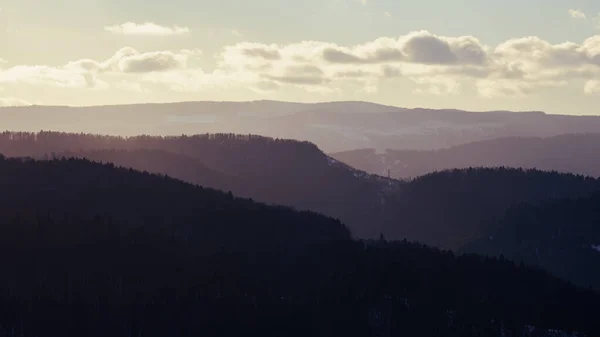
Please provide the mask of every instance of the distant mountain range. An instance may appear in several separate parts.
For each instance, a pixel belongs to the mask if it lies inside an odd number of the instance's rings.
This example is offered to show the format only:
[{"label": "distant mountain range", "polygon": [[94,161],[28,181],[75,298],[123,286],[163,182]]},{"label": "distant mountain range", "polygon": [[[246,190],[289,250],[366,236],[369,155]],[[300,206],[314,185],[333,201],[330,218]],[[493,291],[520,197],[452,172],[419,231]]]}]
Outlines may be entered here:
[{"label": "distant mountain range", "polygon": [[513,137],[474,142],[445,149],[425,151],[397,150],[387,150],[380,153],[373,149],[364,149],[334,153],[331,156],[354,167],[368,172],[388,176],[388,171],[392,178],[410,178],[447,169],[477,167],[495,167],[500,166],[565,172],[600,177],[600,133],[588,133],[584,134],[568,134],[545,138],[533,137]]},{"label": "distant mountain range", "polygon": [[383,234],[389,239],[409,239],[444,248],[457,249],[487,233],[492,223],[510,207],[523,202],[535,204],[553,198],[585,196],[600,189],[600,181],[575,175],[511,169],[480,169],[445,171],[420,177],[409,182],[390,179],[355,169],[328,156],[312,143],[253,136],[226,134],[170,137],[143,136],[127,138],[91,135],[44,132],[40,133],[0,133],[0,152],[8,156],[26,156],[42,159],[57,157],[78,157],[156,173],[164,174],[203,186],[231,192],[235,195],[250,198],[262,202],[292,206],[301,210],[311,210],[339,219],[359,238],[375,238]]},{"label": "distant mountain range", "polygon": [[595,267],[600,261],[600,132],[600,117],[552,116],[537,112],[468,112],[453,110],[404,109],[357,102],[304,104],[264,101],[234,103],[210,102],[77,108],[57,107],[2,108],[0,122],[6,128],[73,130],[99,133],[39,132],[0,132],[0,262],[5,276],[0,281],[0,336],[149,336],[218,334],[234,337],[248,332],[268,336],[380,335],[386,330],[395,334],[459,336],[598,336],[600,274]]},{"label": "distant mountain range", "polygon": [[251,102],[195,102],[84,107],[41,106],[19,107],[3,107],[0,111],[0,125],[7,130],[39,131],[47,130],[131,136],[140,134],[157,135],[172,135],[210,133],[258,134],[270,137],[311,141],[327,152],[347,151],[361,148],[418,150],[440,149],[476,141],[505,137],[548,137],[568,133],[597,132],[600,128],[600,116],[547,115],[542,112],[513,112],[505,111],[471,112],[456,110],[409,109],[362,102],[294,103],[271,101],[255,101]]}]

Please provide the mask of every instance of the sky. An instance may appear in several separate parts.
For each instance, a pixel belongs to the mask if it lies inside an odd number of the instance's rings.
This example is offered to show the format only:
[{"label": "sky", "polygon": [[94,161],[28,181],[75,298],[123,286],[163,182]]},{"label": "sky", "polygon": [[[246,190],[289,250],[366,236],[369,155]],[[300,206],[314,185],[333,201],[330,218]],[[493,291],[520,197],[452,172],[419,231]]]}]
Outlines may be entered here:
[{"label": "sky", "polygon": [[23,105],[94,105],[205,100],[218,101],[277,100],[305,102],[358,100],[405,107],[448,108],[471,110],[531,110],[580,115],[600,114],[600,0],[418,0],[308,0],[298,1],[264,0],[0,0],[0,106]]}]

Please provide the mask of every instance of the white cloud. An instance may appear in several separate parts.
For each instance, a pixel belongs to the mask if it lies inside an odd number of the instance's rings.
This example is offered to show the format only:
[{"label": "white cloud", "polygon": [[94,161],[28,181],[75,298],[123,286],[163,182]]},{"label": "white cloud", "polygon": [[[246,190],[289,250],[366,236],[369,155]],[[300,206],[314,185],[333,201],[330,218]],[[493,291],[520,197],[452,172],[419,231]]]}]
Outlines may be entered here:
[{"label": "white cloud", "polygon": [[127,22],[120,25],[105,26],[103,30],[116,34],[128,35],[151,36],[161,36],[182,35],[191,33],[188,27],[177,26],[177,25],[171,27],[159,25],[151,22],[146,22],[142,24],[137,24],[133,22]]},{"label": "white cloud", "polygon": [[106,89],[111,84],[101,79],[102,76],[111,77],[121,76],[130,74],[140,76],[148,74],[188,69],[188,59],[202,55],[199,50],[162,51],[141,53],[130,47],[126,47],[119,50],[110,58],[104,61],[97,61],[89,59],[82,59],[69,62],[61,67],[52,67],[44,65],[21,65],[5,69],[0,71],[0,84],[10,84],[21,83],[33,85],[42,85],[69,88],[83,88]]},{"label": "white cloud", "polygon": [[494,51],[493,56],[496,62],[496,70],[500,72],[509,68],[513,70],[513,76],[531,80],[539,79],[596,76],[600,66],[600,36],[594,36],[587,39],[581,44],[566,42],[558,44],[553,44],[536,37],[529,37],[509,40],[497,46]]},{"label": "white cloud", "polygon": [[69,69],[65,67],[53,67],[42,65],[26,66],[20,65],[0,71],[0,84],[7,84],[22,83],[32,85],[48,85],[69,88],[73,88],[94,87],[97,83],[95,77],[89,71]]},{"label": "white cloud", "polygon": [[231,31],[232,35],[236,36],[237,37],[243,37],[243,34],[237,30],[236,29],[232,29]]},{"label": "white cloud", "polygon": [[392,17],[392,14],[391,13],[386,11],[385,13],[384,11],[384,15],[387,17]]},{"label": "white cloud", "polygon": [[456,38],[439,36],[434,35],[426,31],[419,31],[410,33],[397,39],[385,37],[380,38],[364,44],[351,47],[337,46],[333,45],[323,50],[323,58],[330,63],[363,64],[374,63],[407,62],[426,64],[481,64],[486,62],[486,46],[482,45],[477,39],[471,36],[464,36]]},{"label": "white cloud", "polygon": [[592,94],[600,92],[600,80],[590,80],[586,82],[584,86],[584,93],[588,94]]},{"label": "white cloud", "polygon": [[512,38],[495,46],[487,46],[473,36],[460,36],[454,37],[435,35],[426,31],[419,31],[396,37],[382,37],[356,45],[342,45],[329,42],[308,41],[286,44],[271,44],[243,42],[225,46],[216,56],[216,68],[210,71],[199,68],[194,61],[203,54],[198,50],[166,50],[142,53],[130,47],[121,48],[110,58],[103,60],[82,59],[69,62],[63,66],[23,65],[0,70],[0,85],[26,84],[31,85],[51,85],[64,88],[85,88],[122,90],[144,92],[151,90],[169,90],[181,92],[194,92],[217,88],[245,88],[266,94],[288,87],[313,93],[338,94],[348,89],[353,92],[376,93],[382,85],[394,85],[400,81],[413,83],[415,93],[432,95],[452,95],[462,93],[468,86],[484,97],[518,97],[531,94],[540,88],[561,86],[588,81],[582,91],[589,93],[598,91],[600,76],[600,35],[591,37],[580,43],[568,42],[554,44],[536,37]]},{"label": "white cloud", "polygon": [[118,66],[121,71],[127,73],[144,73],[162,71],[166,71],[176,69],[182,69],[186,68],[188,59],[192,56],[200,55],[201,53],[187,50],[184,50],[177,53],[169,51],[161,51],[130,55],[122,58],[118,61]]},{"label": "white cloud", "polygon": [[574,9],[569,9],[568,12],[571,17],[575,19],[586,19],[586,15],[583,11]]}]

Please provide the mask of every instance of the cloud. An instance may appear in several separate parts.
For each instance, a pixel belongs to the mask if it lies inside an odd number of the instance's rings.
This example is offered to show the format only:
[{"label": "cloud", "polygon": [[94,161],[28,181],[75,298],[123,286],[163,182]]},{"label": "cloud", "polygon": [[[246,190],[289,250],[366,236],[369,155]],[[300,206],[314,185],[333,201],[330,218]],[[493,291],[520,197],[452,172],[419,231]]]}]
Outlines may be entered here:
[{"label": "cloud", "polygon": [[[350,53],[332,48],[328,48],[323,51],[323,58],[327,61],[331,63],[369,63],[369,60],[361,58]],[[372,60],[375,61],[377,60]]]},{"label": "cloud", "polygon": [[105,31],[115,34],[127,35],[150,36],[162,36],[183,35],[191,33],[188,27],[177,26],[177,25],[170,27],[166,26],[162,26],[151,22],[146,22],[142,24],[137,24],[133,22],[127,22],[120,25],[115,25],[103,27]]},{"label": "cloud", "polygon": [[266,81],[260,81],[251,86],[250,89],[260,94],[271,94],[277,91],[281,87],[278,83],[268,80],[264,80]]},{"label": "cloud", "polygon": [[552,44],[537,37],[528,37],[508,40],[495,48],[493,55],[498,70],[511,69],[522,78],[533,80],[559,77],[564,78],[572,78],[592,76],[597,76],[600,65],[600,36],[594,36],[587,39],[581,44],[570,42],[565,42],[557,44]]},{"label": "cloud", "polygon": [[95,71],[100,72],[116,72],[140,74],[145,73],[160,72],[187,68],[188,62],[191,58],[195,58],[202,55],[201,50],[191,50],[185,49],[177,51],[160,51],[141,53],[130,47],[124,47],[116,52],[111,58],[102,62],[86,59],[70,62],[64,67],[70,69],[78,69],[91,72]]},{"label": "cloud", "polygon": [[29,102],[21,99],[9,97],[0,97],[0,107],[5,107],[24,106],[28,106],[33,105]]},{"label": "cloud", "polygon": [[597,92],[600,79],[600,35],[591,37],[579,43],[573,42],[551,43],[535,36],[510,39],[493,46],[486,45],[473,36],[443,36],[424,31],[418,31],[395,37],[382,37],[356,45],[345,45],[320,41],[304,41],[286,44],[269,44],[250,42],[241,42],[225,46],[215,55],[216,66],[209,71],[198,67],[196,62],[202,55],[200,50],[163,50],[144,52],[128,47],[118,50],[110,57],[104,60],[82,59],[72,61],[60,66],[22,65],[0,70],[0,85],[49,85],[65,88],[132,90],[146,93],[152,90],[194,92],[217,88],[242,88],[264,93],[271,93],[287,87],[312,93],[340,93],[344,91],[374,93],[382,86],[405,82],[412,83],[415,93],[431,95],[451,95],[461,93],[469,87],[483,97],[519,97],[532,94],[541,88],[563,86],[573,83],[586,83],[582,90],[587,93]]},{"label": "cloud", "polygon": [[376,76],[376,74],[372,72],[369,72],[361,70],[349,70],[347,71],[342,71],[336,72],[333,74],[335,78],[350,79],[358,79],[372,77]]},{"label": "cloud", "polygon": [[264,75],[265,78],[272,80],[280,84],[314,85],[321,85],[330,81],[325,76],[324,72],[320,68],[310,65],[299,65],[297,66],[290,66],[285,69],[281,75],[276,74],[274,75]]},{"label": "cloud", "polygon": [[433,35],[425,30],[408,34],[397,39],[389,38],[380,38],[364,44],[351,47],[334,46],[327,48],[323,51],[323,59],[332,63],[364,63],[409,62],[423,64],[484,64],[487,57],[486,47],[479,42],[476,38],[469,36],[454,38]]},{"label": "cloud", "polygon": [[568,12],[571,17],[575,19],[586,19],[586,14],[580,10],[573,9],[569,9]]},{"label": "cloud", "polygon": [[236,36],[237,37],[243,37],[243,34],[238,31],[239,30],[233,29],[231,31],[232,35]]},{"label": "cloud", "polygon": [[267,75],[266,78],[267,78],[281,84],[281,83],[288,84],[311,85],[315,85],[324,84],[329,81],[325,78],[313,76],[294,76],[296,75],[277,76]]},{"label": "cloud", "polygon": [[384,15],[387,17],[392,17],[392,14],[391,13],[386,11],[385,13],[384,11]]},{"label": "cloud", "polygon": [[97,84],[94,76],[90,73],[83,70],[75,70],[64,67],[53,67],[42,65],[26,66],[20,65],[0,71],[0,84],[8,84],[21,83],[33,85],[48,85],[67,88],[75,88],[92,87]]},{"label": "cloud", "polygon": [[100,78],[101,76],[112,77],[122,76],[127,74],[140,75],[187,69],[189,59],[201,55],[201,51],[197,50],[163,51],[141,53],[130,47],[126,47],[119,50],[109,59],[102,61],[83,59],[69,62],[62,66],[54,67],[43,65],[22,65],[0,70],[0,84],[22,84],[53,86],[67,88],[82,88],[105,89],[111,85]]},{"label": "cloud", "polygon": [[248,47],[242,49],[242,53],[246,56],[256,58],[260,58],[271,61],[280,59],[279,51],[275,48],[268,46],[258,46],[248,45]]},{"label": "cloud", "polygon": [[434,36],[426,34],[420,34],[407,40],[403,48],[409,60],[416,63],[433,64],[451,64],[456,63],[458,59],[447,42]]},{"label": "cloud", "polygon": [[185,50],[181,52],[177,53],[169,51],[162,51],[131,55],[121,58],[118,63],[119,69],[126,73],[144,73],[186,68],[187,62],[190,56],[195,54],[194,52]]},{"label": "cloud", "polygon": [[600,92],[600,81],[598,80],[590,80],[586,82],[584,86],[584,93],[587,94],[592,94]]},{"label": "cloud", "polygon": [[382,74],[384,78],[394,78],[402,76],[402,71],[397,67],[392,66],[388,65],[384,65],[381,69],[381,74]]}]

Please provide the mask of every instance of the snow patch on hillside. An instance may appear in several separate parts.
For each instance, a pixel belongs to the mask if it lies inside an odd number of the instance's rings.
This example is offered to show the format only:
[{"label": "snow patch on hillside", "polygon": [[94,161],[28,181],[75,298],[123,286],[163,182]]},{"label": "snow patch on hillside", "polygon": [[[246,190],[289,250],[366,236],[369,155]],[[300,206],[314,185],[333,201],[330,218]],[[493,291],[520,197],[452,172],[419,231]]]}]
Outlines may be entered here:
[{"label": "snow patch on hillside", "polygon": [[338,164],[339,162],[333,158],[329,157],[326,157],[328,162],[329,167],[330,166],[334,166]]}]

